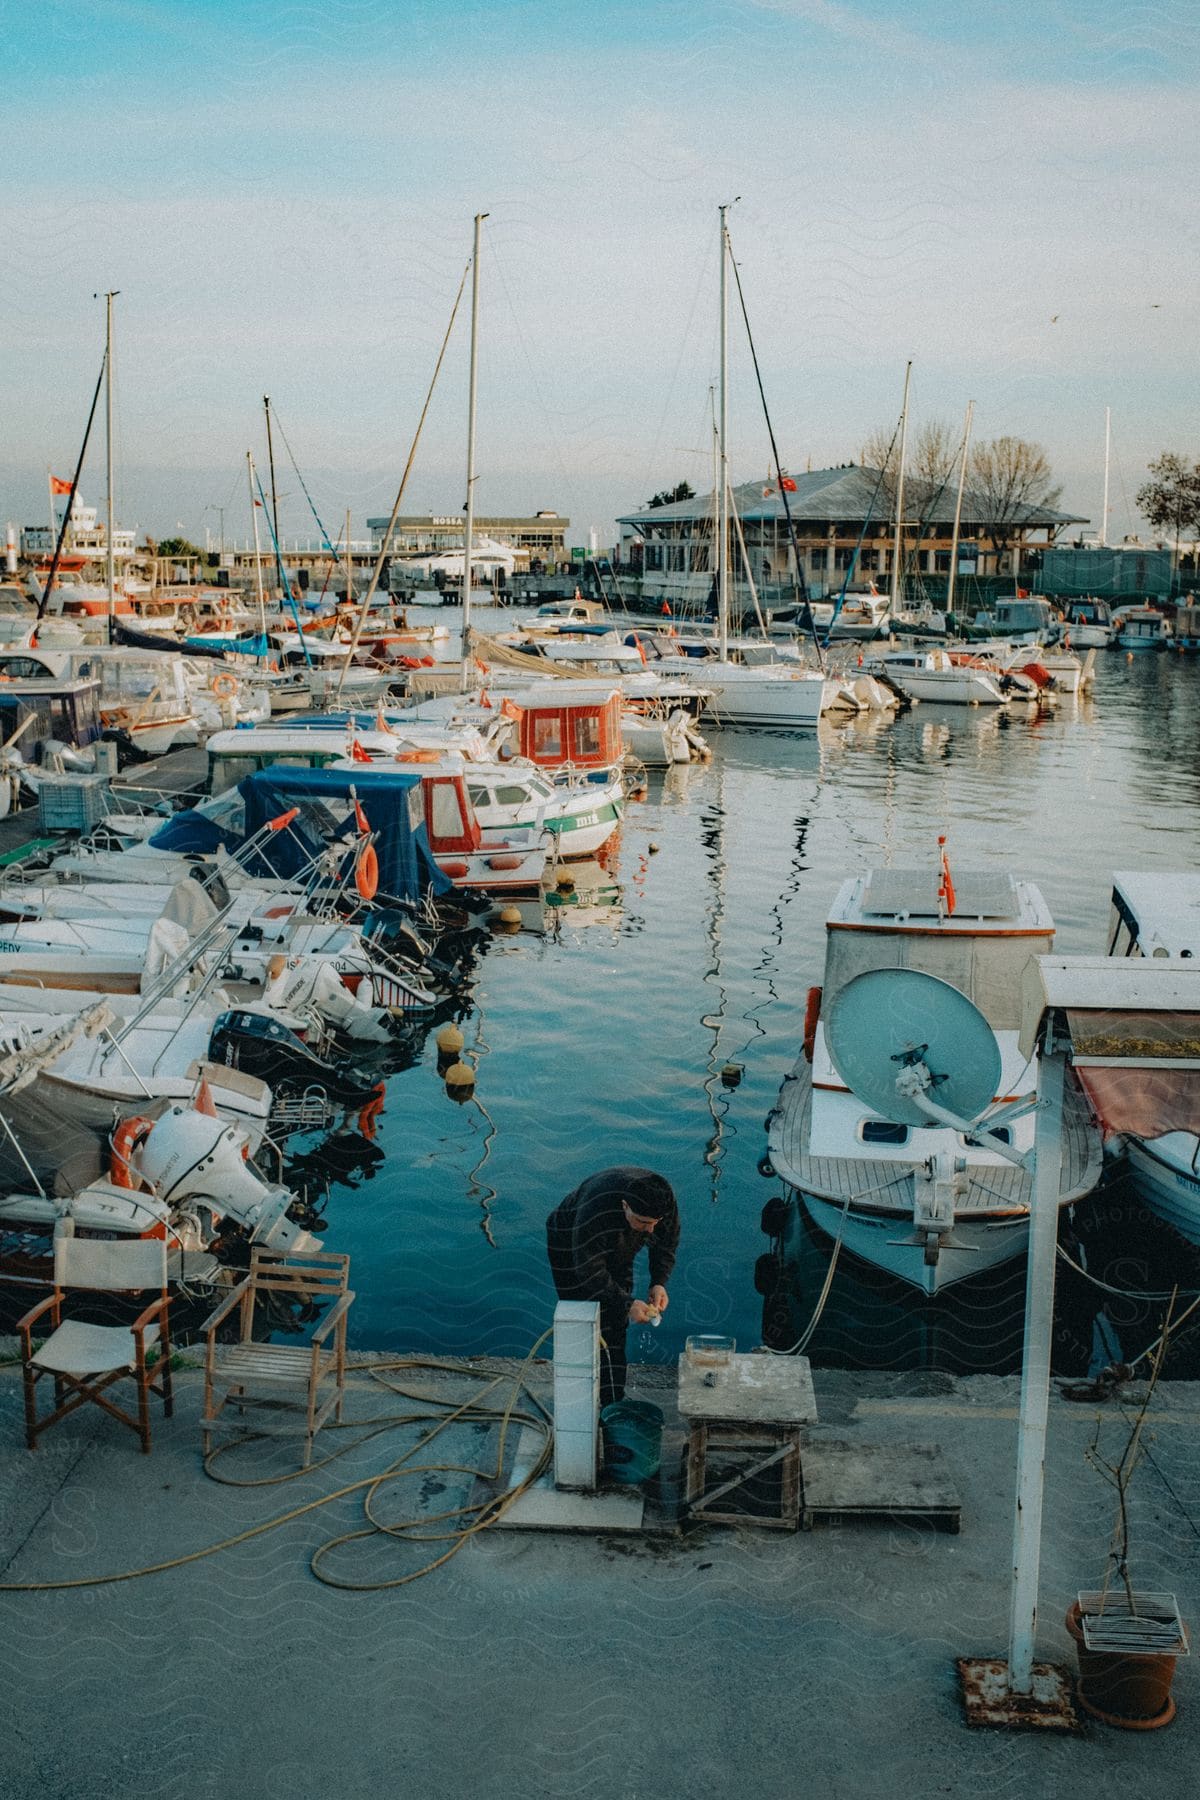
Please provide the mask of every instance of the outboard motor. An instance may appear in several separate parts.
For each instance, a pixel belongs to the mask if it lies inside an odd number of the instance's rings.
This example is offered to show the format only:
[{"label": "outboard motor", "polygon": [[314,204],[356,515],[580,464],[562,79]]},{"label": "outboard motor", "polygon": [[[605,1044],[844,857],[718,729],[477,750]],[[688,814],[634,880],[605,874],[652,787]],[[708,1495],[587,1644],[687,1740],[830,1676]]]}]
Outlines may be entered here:
[{"label": "outboard motor", "polygon": [[296,1034],[271,1017],[239,1009],[220,1014],[215,1024],[207,1054],[212,1062],[253,1075],[266,1082],[276,1095],[314,1089],[323,1091],[330,1100],[350,1111],[361,1111],[379,1098],[379,1083],[372,1083],[353,1069],[340,1072],[310,1050]]},{"label": "outboard motor", "polygon": [[185,1202],[208,1202],[214,1214],[241,1225],[251,1241],[278,1250],[307,1252],[320,1248],[319,1238],[299,1227],[287,1214],[296,1198],[287,1188],[266,1183],[244,1159],[245,1135],[219,1117],[185,1106],[173,1106],[157,1120],[140,1146],[131,1153],[130,1169],[148,1183],[163,1205],[174,1208]]}]

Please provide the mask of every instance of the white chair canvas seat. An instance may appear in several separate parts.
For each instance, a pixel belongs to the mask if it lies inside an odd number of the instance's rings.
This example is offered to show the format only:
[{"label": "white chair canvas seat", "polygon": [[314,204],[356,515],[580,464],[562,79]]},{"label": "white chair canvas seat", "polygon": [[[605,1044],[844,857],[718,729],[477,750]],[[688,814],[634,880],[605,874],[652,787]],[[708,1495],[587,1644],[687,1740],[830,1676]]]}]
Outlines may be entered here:
[{"label": "white chair canvas seat", "polygon": [[[89,1402],[138,1433],[144,1454],[150,1450],[150,1393],[162,1398],[166,1417],[173,1413],[166,1243],[160,1239],[94,1240],[65,1235],[55,1240],[55,1290],[17,1323],[22,1349],[27,1446],[34,1451],[41,1433]],[[72,1292],[145,1295],[148,1289],[155,1295],[130,1325],[105,1325],[63,1317],[64,1303]],[[132,1379],[137,1389],[137,1416],[120,1408],[105,1392],[117,1381]],[[52,1380],[56,1405],[49,1413],[38,1416],[38,1388],[43,1379]],[[53,1328],[49,1337],[35,1348],[33,1329],[46,1319]],[[148,1361],[148,1352],[160,1351],[156,1364]]]},{"label": "white chair canvas seat", "polygon": [[[34,1354],[32,1360],[38,1368],[61,1373],[92,1375],[123,1369],[132,1370],[136,1365],[136,1342],[132,1331],[126,1327],[111,1327],[69,1320],[64,1322]],[[156,1344],[161,1334],[159,1326],[152,1324],[145,1329],[144,1340],[147,1350]]]}]

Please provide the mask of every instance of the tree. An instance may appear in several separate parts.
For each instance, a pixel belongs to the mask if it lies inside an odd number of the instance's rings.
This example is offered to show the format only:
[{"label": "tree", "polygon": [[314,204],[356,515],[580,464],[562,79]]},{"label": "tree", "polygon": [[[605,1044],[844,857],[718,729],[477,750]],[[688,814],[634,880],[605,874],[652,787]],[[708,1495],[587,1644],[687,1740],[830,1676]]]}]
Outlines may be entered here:
[{"label": "tree", "polygon": [[[961,452],[961,431],[943,420],[929,420],[918,429],[909,440],[906,450],[906,483],[910,477],[927,484],[936,491],[954,475]],[[869,437],[860,451],[859,462],[865,468],[885,472],[881,490],[892,501],[895,495],[899,456],[899,433],[877,428]]]},{"label": "tree", "polygon": [[1200,464],[1190,464],[1186,458],[1174,453],[1164,453],[1147,467],[1152,480],[1139,489],[1136,499],[1138,509],[1153,527],[1170,532],[1174,540],[1176,566],[1179,560],[1180,538],[1186,530],[1200,531]]},{"label": "tree", "polygon": [[657,508],[695,498],[695,491],[687,481],[683,480],[678,483],[674,489],[661,491],[652,497],[647,504],[649,508]]},{"label": "tree", "polygon": [[181,558],[200,558],[204,554],[199,547],[182,537],[173,537],[157,542],[156,553],[159,557]]},{"label": "tree", "polygon": [[971,493],[969,512],[991,542],[999,560],[1020,539],[1029,511],[1055,507],[1061,495],[1061,487],[1054,484],[1052,470],[1041,446],[1016,437],[1004,436],[975,446],[970,454],[967,485]]}]

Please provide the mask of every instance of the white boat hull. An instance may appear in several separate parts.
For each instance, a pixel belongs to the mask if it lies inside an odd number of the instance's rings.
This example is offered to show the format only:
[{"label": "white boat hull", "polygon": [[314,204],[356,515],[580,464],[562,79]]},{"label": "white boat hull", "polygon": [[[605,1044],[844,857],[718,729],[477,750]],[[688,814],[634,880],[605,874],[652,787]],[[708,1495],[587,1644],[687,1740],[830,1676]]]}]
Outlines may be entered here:
[{"label": "white boat hull", "polygon": [[[1190,1154],[1172,1154],[1174,1147],[1164,1140],[1146,1141],[1134,1138],[1127,1143],[1128,1166],[1134,1188],[1150,1209],[1172,1226],[1191,1244],[1200,1245],[1200,1176],[1193,1167]],[[1185,1133],[1172,1133],[1172,1138],[1185,1140],[1192,1153],[1197,1152],[1196,1139]]]},{"label": "white boat hull", "polygon": [[802,1197],[811,1220],[831,1239],[841,1235],[845,1250],[919,1288],[927,1296],[935,1296],[957,1281],[986,1272],[1027,1251],[1028,1218],[1006,1220],[966,1219],[956,1215],[953,1231],[954,1244],[941,1243],[935,1263],[925,1264],[923,1243],[906,1242],[913,1234],[912,1213],[889,1215],[868,1214],[849,1208],[843,1228],[841,1204],[805,1192]]},{"label": "white boat hull", "polygon": [[1005,705],[1006,697],[986,673],[964,669],[945,671],[921,671],[884,665],[888,678],[912,700],[959,705]]},{"label": "white boat hull", "polygon": [[697,676],[709,693],[704,708],[704,719],[719,725],[754,725],[816,728],[823,710],[835,699],[837,685],[816,674],[786,671],[780,677],[763,670],[737,667],[715,670],[707,664],[698,667]]}]

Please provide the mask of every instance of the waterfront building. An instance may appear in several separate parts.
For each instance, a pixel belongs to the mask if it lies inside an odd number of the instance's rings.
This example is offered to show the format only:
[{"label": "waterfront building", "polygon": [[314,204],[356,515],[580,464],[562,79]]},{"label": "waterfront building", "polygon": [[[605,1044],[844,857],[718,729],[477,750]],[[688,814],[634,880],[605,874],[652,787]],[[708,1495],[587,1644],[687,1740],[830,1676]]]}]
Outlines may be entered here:
[{"label": "waterfront building", "polygon": [[[84,505],[78,498],[72,509],[70,525],[64,547],[64,554],[91,562],[105,562],[107,555],[105,525],[99,518],[97,508]],[[53,556],[69,496],[54,496],[53,501],[53,524],[29,525],[22,527],[20,538],[21,556],[30,561],[41,561]],[[114,561],[124,563],[136,554],[136,531],[114,527],[113,538]]]},{"label": "waterfront building", "polygon": [[[787,476],[787,511],[778,479],[745,482],[731,491],[754,582],[762,589],[795,582],[796,566],[786,520],[790,511],[802,573],[810,593],[819,598],[849,583],[873,582],[884,588],[890,581],[894,544],[893,494],[876,470],[852,464]],[[618,519],[621,563],[641,572],[646,586],[660,580],[665,593],[694,591],[712,581],[714,538],[712,493],[657,507],[648,507]],[[999,549],[985,498],[966,489],[959,538],[959,573],[1018,577],[1068,526],[1086,522],[1045,506],[1015,507]],[[940,487],[909,477],[906,483],[901,569],[907,576],[945,576],[949,571],[957,485],[951,481]],[[743,569],[737,538],[731,546],[731,568]]]},{"label": "waterfront building", "polygon": [[[475,516],[474,532],[517,551],[516,568],[527,569],[531,563],[540,562],[549,567],[569,560],[566,539],[570,520],[552,510],[542,510],[530,516],[498,517]],[[392,531],[390,553],[393,561],[463,550],[464,513],[445,515],[399,516]],[[387,517],[367,519],[373,553],[377,554],[388,524]]]}]

